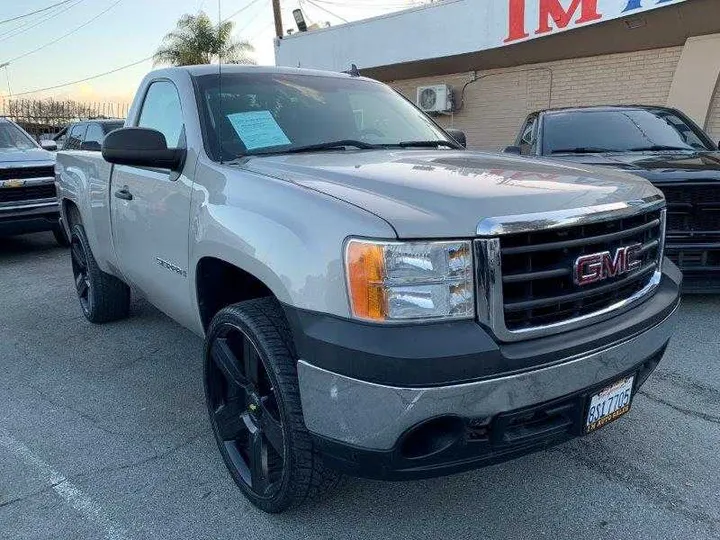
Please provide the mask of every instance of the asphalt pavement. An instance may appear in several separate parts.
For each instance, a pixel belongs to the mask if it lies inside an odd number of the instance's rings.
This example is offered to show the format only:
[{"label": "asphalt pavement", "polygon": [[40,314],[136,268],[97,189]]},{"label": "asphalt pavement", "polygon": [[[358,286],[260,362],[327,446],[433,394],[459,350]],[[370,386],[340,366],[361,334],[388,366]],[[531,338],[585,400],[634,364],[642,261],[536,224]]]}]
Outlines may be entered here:
[{"label": "asphalt pavement", "polygon": [[72,284],[68,251],[57,247],[49,233],[0,240],[0,539],[274,539],[474,539],[693,539],[720,537],[720,297],[687,297],[681,309],[680,327],[660,367],[636,397],[630,414],[600,431],[551,450],[492,467],[449,477],[404,484],[351,479],[328,500],[276,517],[256,511],[240,494],[222,464],[207,422],[201,378],[201,340],[139,298],[134,298],[129,320],[94,327],[83,318]]}]

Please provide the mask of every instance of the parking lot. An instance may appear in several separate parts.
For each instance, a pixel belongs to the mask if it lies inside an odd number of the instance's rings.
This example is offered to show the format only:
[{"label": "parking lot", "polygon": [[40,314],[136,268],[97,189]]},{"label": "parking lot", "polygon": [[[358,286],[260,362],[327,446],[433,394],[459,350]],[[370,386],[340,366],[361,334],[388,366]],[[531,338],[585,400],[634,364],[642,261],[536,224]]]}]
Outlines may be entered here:
[{"label": "parking lot", "polygon": [[201,376],[201,341],[140,299],[134,299],[130,320],[95,327],[84,320],[73,289],[67,251],[57,247],[50,233],[0,240],[0,539],[293,538],[683,538],[720,538],[720,358],[720,298],[688,297],[683,303],[680,326],[664,361],[639,394],[628,417],[584,439],[508,463],[452,477],[407,483],[388,483],[351,479],[329,500],[278,516],[265,515],[250,505],[233,484],[219,456],[206,419]]}]

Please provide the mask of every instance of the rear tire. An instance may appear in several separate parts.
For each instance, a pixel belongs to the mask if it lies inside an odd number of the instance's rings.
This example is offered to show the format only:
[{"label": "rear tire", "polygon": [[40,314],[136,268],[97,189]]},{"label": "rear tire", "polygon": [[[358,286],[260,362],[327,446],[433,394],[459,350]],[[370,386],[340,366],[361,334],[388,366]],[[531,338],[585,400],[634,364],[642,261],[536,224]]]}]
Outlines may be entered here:
[{"label": "rear tire", "polygon": [[213,319],[206,337],[204,378],[207,403],[212,427],[223,459],[234,480],[251,503],[265,512],[278,513],[301,504],[307,499],[320,497],[337,485],[341,478],[339,474],[325,467],[304,422],[300,400],[296,364],[297,360],[291,335],[281,307],[274,298],[260,298],[239,303],[222,309]]},{"label": "rear tire", "polygon": [[125,318],[129,315],[130,297],[130,289],[124,282],[113,276],[102,271],[97,264],[91,251],[83,226],[76,223],[72,228],[71,244],[71,255],[73,275],[79,300],[85,317],[92,323],[103,323]]}]

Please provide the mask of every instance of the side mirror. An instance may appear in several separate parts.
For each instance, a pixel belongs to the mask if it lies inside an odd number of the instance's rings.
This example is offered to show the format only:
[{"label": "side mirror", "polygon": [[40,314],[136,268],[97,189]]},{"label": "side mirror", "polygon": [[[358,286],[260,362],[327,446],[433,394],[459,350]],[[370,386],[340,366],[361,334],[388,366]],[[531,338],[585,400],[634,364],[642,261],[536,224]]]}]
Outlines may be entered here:
[{"label": "side mirror", "polygon": [[522,151],[520,147],[518,146],[508,146],[502,151],[505,153],[517,155],[522,155]]},{"label": "side mirror", "polygon": [[127,127],[112,131],[105,138],[101,147],[103,158],[110,163],[142,167],[151,167],[174,170],[179,170],[183,165],[186,153],[185,149],[168,149],[165,137],[162,133],[154,129],[133,127]]},{"label": "side mirror", "polygon": [[80,146],[80,150],[89,151],[101,151],[101,144],[96,141],[83,141]]},{"label": "side mirror", "polygon": [[466,140],[466,136],[464,132],[458,129],[449,128],[445,130],[447,134],[451,136],[454,140],[462,146],[465,147],[467,146]]},{"label": "side mirror", "polygon": [[47,151],[49,151],[54,152],[58,150],[58,146],[56,142],[53,140],[41,140],[39,144],[40,144],[41,148]]}]

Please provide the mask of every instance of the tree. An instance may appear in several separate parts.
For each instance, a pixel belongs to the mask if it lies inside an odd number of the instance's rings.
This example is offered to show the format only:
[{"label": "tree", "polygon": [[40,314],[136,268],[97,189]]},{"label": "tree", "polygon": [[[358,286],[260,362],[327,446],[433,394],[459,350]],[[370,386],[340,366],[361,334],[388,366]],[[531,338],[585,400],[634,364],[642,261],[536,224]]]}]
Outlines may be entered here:
[{"label": "tree", "polygon": [[154,65],[167,64],[175,66],[202,64],[208,64],[220,60],[224,63],[255,64],[252,54],[255,48],[248,42],[231,38],[234,25],[233,21],[221,21],[216,26],[204,12],[200,12],[196,15],[185,14],[178,21],[175,30],[167,34],[164,38],[162,44],[153,57]]}]

